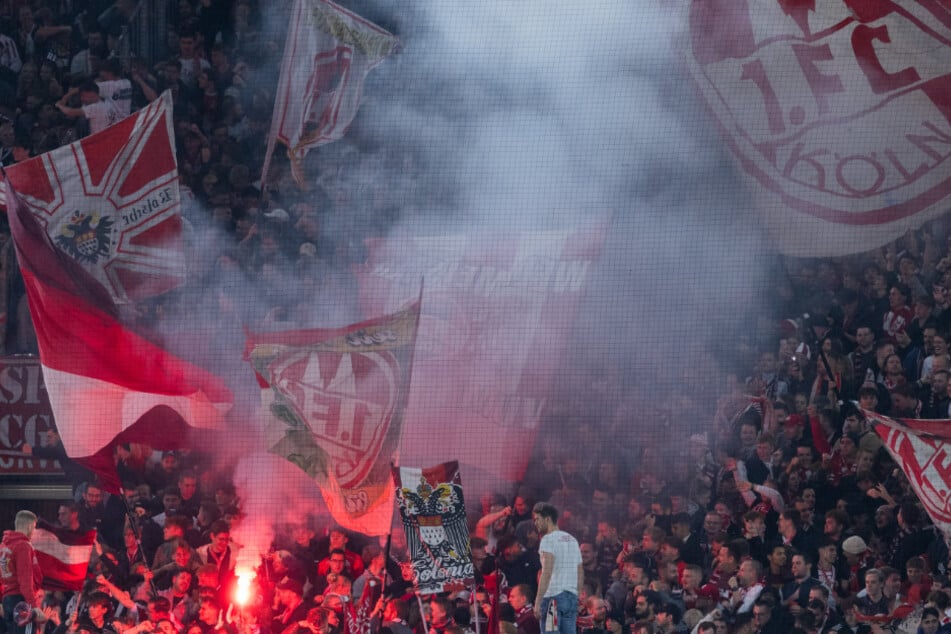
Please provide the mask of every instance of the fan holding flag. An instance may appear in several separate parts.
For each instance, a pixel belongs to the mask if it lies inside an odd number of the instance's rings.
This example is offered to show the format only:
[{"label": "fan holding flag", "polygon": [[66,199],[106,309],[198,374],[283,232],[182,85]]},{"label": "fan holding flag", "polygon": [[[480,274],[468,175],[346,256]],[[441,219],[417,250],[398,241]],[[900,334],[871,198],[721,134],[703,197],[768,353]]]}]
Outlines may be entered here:
[{"label": "fan holding flag", "polygon": [[0,548],[0,586],[2,586],[2,605],[8,634],[25,634],[25,626],[20,624],[16,618],[18,604],[23,603],[34,608],[40,607],[43,594],[40,589],[42,580],[42,573],[30,540],[37,523],[37,516],[30,511],[20,510],[15,517],[15,528],[4,532]]}]

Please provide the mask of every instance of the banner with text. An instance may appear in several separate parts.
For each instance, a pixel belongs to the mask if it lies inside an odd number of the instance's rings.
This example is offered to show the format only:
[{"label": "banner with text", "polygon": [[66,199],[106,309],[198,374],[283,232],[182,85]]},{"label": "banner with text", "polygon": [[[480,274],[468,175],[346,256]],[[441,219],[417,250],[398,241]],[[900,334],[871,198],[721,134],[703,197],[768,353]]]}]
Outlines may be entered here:
[{"label": "banner with text", "polygon": [[417,590],[422,596],[471,586],[474,578],[474,568],[471,557],[463,491],[457,462],[449,462],[426,469],[404,467],[394,468],[394,480],[396,484],[396,496],[411,558]]},{"label": "banner with text", "polygon": [[57,461],[36,458],[22,453],[23,445],[44,446],[46,432],[55,427],[51,407],[43,380],[39,359],[35,357],[0,357],[0,434],[0,475],[54,475],[63,473]]},{"label": "banner with text", "polygon": [[248,334],[246,356],[256,373],[262,392],[262,405],[265,413],[266,448],[294,463],[315,480],[334,519],[346,529],[370,535],[384,535],[390,532],[393,515],[391,463],[397,456],[413,361],[413,352],[419,318],[420,302],[415,302],[397,312],[335,330],[299,330]]},{"label": "banner with text", "polygon": [[[509,490],[498,485],[518,481],[523,475],[554,378],[562,368],[575,317],[592,265],[598,257],[604,234],[601,229],[481,236],[406,237],[371,242],[368,262],[359,272],[361,306],[366,315],[385,311],[409,296],[423,279],[426,298],[421,317],[412,389],[401,446],[401,462],[411,464],[458,460],[465,470],[469,491]],[[451,442],[434,443],[432,438],[452,438]]]},{"label": "banner with text", "polygon": [[686,63],[736,159],[760,198],[757,206],[778,249],[797,256],[832,256],[864,251],[881,245],[946,212],[951,188],[951,13],[946,3],[909,0],[873,2],[765,2],[754,0],[693,0],[690,11],[691,46]]},{"label": "banner with text", "polygon": [[874,430],[884,441],[886,449],[905,474],[912,488],[937,528],[941,529],[946,541],[951,541],[951,491],[947,485],[951,480],[951,435],[948,420],[893,419],[863,410]]}]

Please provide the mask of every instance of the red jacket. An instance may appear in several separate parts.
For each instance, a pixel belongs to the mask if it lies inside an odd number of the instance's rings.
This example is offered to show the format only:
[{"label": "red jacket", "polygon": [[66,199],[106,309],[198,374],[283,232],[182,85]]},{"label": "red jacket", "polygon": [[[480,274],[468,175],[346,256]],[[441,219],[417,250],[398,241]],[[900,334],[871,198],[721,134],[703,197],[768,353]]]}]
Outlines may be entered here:
[{"label": "red jacket", "polygon": [[40,607],[43,596],[41,589],[42,573],[29,538],[22,533],[14,531],[4,531],[2,541],[0,545],[0,584],[3,598],[12,595],[21,595],[28,604],[35,607]]}]

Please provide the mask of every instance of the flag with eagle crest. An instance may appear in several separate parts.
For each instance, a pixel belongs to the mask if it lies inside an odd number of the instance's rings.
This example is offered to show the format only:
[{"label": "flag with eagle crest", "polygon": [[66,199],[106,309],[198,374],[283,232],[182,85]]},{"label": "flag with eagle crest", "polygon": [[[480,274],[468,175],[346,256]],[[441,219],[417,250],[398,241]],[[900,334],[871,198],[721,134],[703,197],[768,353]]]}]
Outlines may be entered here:
[{"label": "flag with eagle crest", "polygon": [[58,249],[79,265],[107,291],[113,303],[121,305],[158,295],[184,283],[186,270],[182,234],[181,202],[171,114],[172,106],[170,94],[166,93],[144,109],[97,134],[7,168],[7,177],[21,197],[22,204],[34,214]]},{"label": "flag with eagle crest", "polygon": [[394,468],[394,479],[396,483],[396,496],[410,553],[417,589],[420,594],[432,594],[467,587],[473,583],[474,569],[471,557],[463,491],[457,461],[452,461],[426,469],[407,467]]},{"label": "flag with eagle crest", "polygon": [[91,137],[9,168],[4,184],[7,213],[37,338],[44,379],[63,445],[71,458],[97,473],[108,491],[120,490],[113,456],[116,444],[138,442],[160,450],[182,447],[190,427],[219,427],[234,398],[221,378],[173,354],[122,316],[121,304],[175,288],[185,272],[181,246],[181,223],[170,99],[167,94],[147,108]]}]

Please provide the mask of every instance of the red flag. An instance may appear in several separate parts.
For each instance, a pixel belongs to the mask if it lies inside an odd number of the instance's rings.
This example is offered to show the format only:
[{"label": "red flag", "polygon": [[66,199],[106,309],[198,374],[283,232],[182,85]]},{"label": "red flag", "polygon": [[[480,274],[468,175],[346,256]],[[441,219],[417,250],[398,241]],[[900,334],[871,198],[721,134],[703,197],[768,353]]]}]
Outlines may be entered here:
[{"label": "red flag", "polygon": [[8,178],[20,194],[24,205],[34,214],[58,250],[94,278],[116,305],[160,294],[180,285],[185,277],[180,197],[169,92],[147,107],[104,131],[6,169]]},{"label": "red flag", "polygon": [[[217,427],[233,400],[230,391],[219,378],[177,357],[130,329],[120,320],[115,295],[100,282],[99,276],[82,265],[70,249],[57,248],[40,218],[26,209],[9,178],[6,183],[8,216],[37,337],[44,378],[59,432],[69,456],[101,475],[106,490],[117,491],[119,485],[113,462],[113,450],[116,443],[140,442],[158,449],[172,449],[182,445],[188,427]],[[112,188],[95,193],[81,188],[64,189],[61,196],[85,208],[95,208],[95,195],[119,195],[133,186],[117,181]],[[53,165],[47,177],[64,188],[69,181],[57,181],[56,162],[38,158],[24,165],[27,174],[43,166]],[[120,124],[86,140],[95,148],[99,137],[127,129]],[[166,151],[174,152],[153,139],[144,144],[159,156]],[[80,243],[103,240],[102,236],[75,234]],[[123,166],[132,176],[147,167],[144,160],[135,167]],[[142,293],[144,286],[132,285],[123,288]],[[149,181],[147,175],[139,177],[151,182],[162,182],[157,174]],[[134,116],[132,127],[146,124]],[[120,147],[116,155],[123,156],[127,148]],[[159,136],[168,144],[171,136]]]},{"label": "red flag", "polygon": [[905,474],[912,488],[934,523],[942,532],[946,540],[951,539],[951,492],[948,485],[951,480],[951,434],[949,430],[950,420],[893,419],[863,409],[863,412],[878,435],[882,437],[886,449]]},{"label": "red flag", "polygon": [[453,461],[425,469],[406,467],[393,468],[398,502],[415,577],[417,592],[421,594],[433,594],[470,586],[474,580],[474,567],[471,556],[464,498],[458,463]]},{"label": "red flag", "polygon": [[389,465],[399,450],[403,413],[407,399],[420,306],[418,301],[395,313],[335,330],[304,330],[249,334],[246,358],[252,363],[262,387],[262,404],[272,415],[266,427],[268,449],[296,464],[317,482],[332,515],[343,527],[370,535],[388,534],[392,518],[393,490]]},{"label": "red flag", "polygon": [[347,10],[327,0],[297,0],[290,21],[289,34],[286,42],[273,116],[266,163],[268,163],[276,140],[287,146],[293,172],[298,185],[304,186],[299,163],[310,149],[342,138],[358,110],[365,76],[394,50],[398,41],[393,35]]},{"label": "red flag", "polygon": [[96,536],[96,530],[76,531],[54,526],[40,519],[31,537],[37,561],[43,573],[42,588],[46,590],[78,591],[82,589]]}]

